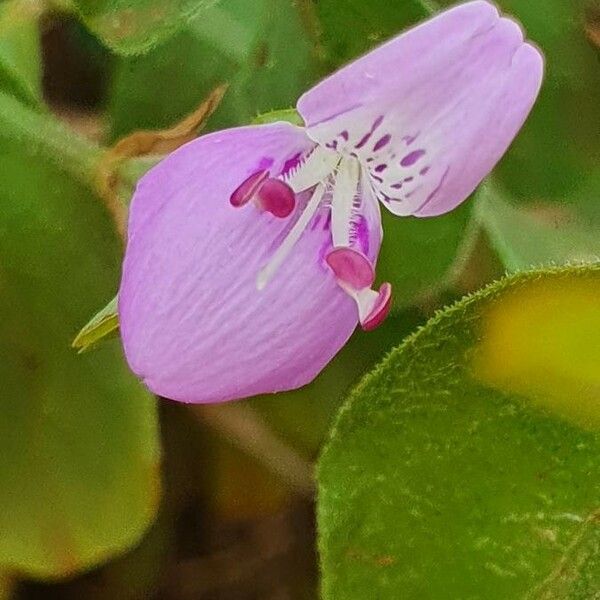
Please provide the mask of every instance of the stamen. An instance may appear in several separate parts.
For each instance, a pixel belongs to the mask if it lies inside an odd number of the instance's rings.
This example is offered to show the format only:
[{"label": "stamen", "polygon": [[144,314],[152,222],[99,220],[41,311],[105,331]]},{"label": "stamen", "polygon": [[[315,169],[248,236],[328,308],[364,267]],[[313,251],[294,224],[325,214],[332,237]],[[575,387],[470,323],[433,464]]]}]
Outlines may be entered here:
[{"label": "stamen", "polygon": [[290,215],[295,206],[295,195],[290,186],[280,180],[269,177],[270,173],[266,170],[260,170],[250,176],[231,194],[230,199],[231,205],[237,208],[243,206],[253,200],[263,209],[280,218],[284,218]]},{"label": "stamen", "polygon": [[386,282],[380,286],[379,292],[368,289],[359,292],[356,299],[359,307],[359,318],[363,331],[371,331],[380,325],[387,317],[391,308],[392,302],[392,288],[390,283]]},{"label": "stamen", "polygon": [[260,170],[250,176],[230,195],[230,202],[232,206],[239,207],[248,203],[255,195],[261,186],[270,174],[268,170]]},{"label": "stamen", "polygon": [[275,216],[280,218],[284,218],[290,215],[294,209],[296,201],[294,192],[288,184],[276,179],[268,178],[261,186],[257,193],[257,198],[261,207]]},{"label": "stamen", "polygon": [[369,331],[380,325],[386,318],[391,308],[392,290],[391,285],[386,282],[381,285],[378,292],[370,288],[374,280],[374,272],[373,267],[368,258],[358,251],[348,247],[342,247],[333,249],[326,257],[326,261],[332,270],[339,284],[356,302],[359,314],[359,320],[363,330]]},{"label": "stamen", "polygon": [[258,290],[262,290],[273,276],[298,240],[318,208],[325,192],[325,187],[323,183],[319,183],[316,187],[310,200],[302,213],[282,243],[278,248],[268,263],[262,268],[257,277],[256,284]]},{"label": "stamen", "polygon": [[352,290],[359,290],[371,287],[375,276],[373,267],[369,260],[361,253],[349,247],[339,247],[333,249],[326,257],[326,261],[334,273],[339,283],[347,286]]},{"label": "stamen", "polygon": [[283,180],[297,193],[311,188],[323,181],[334,171],[340,160],[340,156],[337,152],[327,149],[322,146],[316,146],[312,152],[296,167],[289,172],[283,175]]}]

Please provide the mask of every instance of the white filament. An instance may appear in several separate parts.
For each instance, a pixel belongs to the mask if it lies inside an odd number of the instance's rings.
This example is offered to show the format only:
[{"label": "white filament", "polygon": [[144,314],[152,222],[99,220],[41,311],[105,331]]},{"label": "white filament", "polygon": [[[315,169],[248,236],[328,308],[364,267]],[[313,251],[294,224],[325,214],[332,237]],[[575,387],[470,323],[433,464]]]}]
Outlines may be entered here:
[{"label": "white filament", "polygon": [[345,246],[344,247],[350,246],[350,235],[352,215],[354,200],[356,196],[359,182],[360,168],[357,160],[350,158],[343,158],[340,163],[336,176],[332,197],[331,213],[332,223],[331,227],[333,247]]},{"label": "white filament", "polygon": [[296,167],[282,177],[283,181],[289,185],[295,193],[298,193],[311,188],[326,179],[335,169],[340,160],[340,154],[317,145],[307,158]]},{"label": "white filament", "polygon": [[257,290],[262,290],[266,285],[281,265],[304,231],[318,208],[325,192],[325,185],[322,183],[318,183],[310,200],[301,215],[267,264],[259,271],[256,282]]},{"label": "white filament", "polygon": [[354,290],[349,292],[355,301],[357,305],[359,313],[359,320],[362,324],[371,313],[379,297],[379,293],[376,291],[369,288],[366,288],[362,290]]}]

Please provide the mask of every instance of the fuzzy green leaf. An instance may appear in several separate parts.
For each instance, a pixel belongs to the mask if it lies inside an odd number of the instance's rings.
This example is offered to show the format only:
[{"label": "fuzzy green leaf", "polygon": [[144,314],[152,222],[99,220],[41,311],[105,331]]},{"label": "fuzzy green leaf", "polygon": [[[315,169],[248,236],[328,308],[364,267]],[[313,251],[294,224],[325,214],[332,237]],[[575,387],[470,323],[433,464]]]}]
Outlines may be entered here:
[{"label": "fuzzy green leaf", "polygon": [[318,517],[324,600],[469,598],[485,600],[550,599],[590,600],[600,589],[600,380],[597,367],[600,362],[600,266],[566,268],[522,273],[500,281],[442,311],[392,353],[358,386],[341,412],[320,461]]}]

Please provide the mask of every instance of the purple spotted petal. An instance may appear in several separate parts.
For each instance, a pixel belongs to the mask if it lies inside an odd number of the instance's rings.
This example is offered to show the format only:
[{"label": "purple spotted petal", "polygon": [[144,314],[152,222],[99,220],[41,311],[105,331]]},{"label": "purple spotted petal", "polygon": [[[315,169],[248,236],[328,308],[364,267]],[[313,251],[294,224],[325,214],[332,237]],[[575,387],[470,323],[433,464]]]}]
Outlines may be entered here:
[{"label": "purple spotted petal", "polygon": [[274,177],[294,163],[298,154],[313,146],[302,129],[281,123],[228,130],[202,137],[182,147],[149,172],[139,184],[131,207],[128,242],[119,297],[120,326],[125,352],[131,368],[157,394],[183,402],[215,402],[298,387],[312,380],[348,339],[358,322],[354,301],[341,290],[323,257],[331,248],[331,235],[327,225],[326,207],[318,214],[265,289],[258,292],[255,279],[307,201],[300,195],[295,211],[289,218],[278,218],[251,203],[235,209],[228,200],[236,188],[253,173],[266,168]]},{"label": "purple spotted petal", "polygon": [[371,181],[379,199],[395,214],[425,216],[437,215],[451,210],[470,194],[501,157],[525,120],[539,91],[543,70],[543,58],[534,47],[524,42],[522,32],[516,23],[500,16],[492,3],[475,1],[454,8],[394,39],[331,76],[301,97],[297,108],[307,123],[309,136],[319,143],[333,145],[340,150],[356,154],[368,165]]}]

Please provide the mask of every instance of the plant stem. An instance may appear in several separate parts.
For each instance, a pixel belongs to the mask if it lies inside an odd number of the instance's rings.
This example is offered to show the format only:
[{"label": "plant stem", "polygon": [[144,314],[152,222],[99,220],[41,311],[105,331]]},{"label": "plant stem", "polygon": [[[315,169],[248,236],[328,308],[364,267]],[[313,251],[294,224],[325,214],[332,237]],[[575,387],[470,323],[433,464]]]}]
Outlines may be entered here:
[{"label": "plant stem", "polygon": [[314,481],[313,466],[299,455],[276,436],[256,412],[241,403],[233,403],[226,405],[190,405],[191,410],[195,417],[223,435],[233,444],[256,459],[273,473],[279,477],[298,493],[304,496],[312,497],[314,493]]},{"label": "plant stem", "polygon": [[26,106],[13,97],[0,91],[0,137],[10,140],[16,140],[33,154],[42,156],[56,164],[59,168],[68,173],[87,186],[94,187],[95,175],[99,161],[103,153],[103,149],[98,145],[78,135],[45,109],[39,110]]}]

